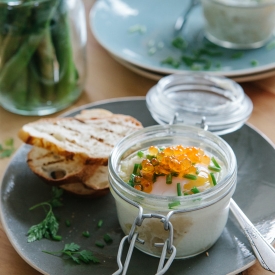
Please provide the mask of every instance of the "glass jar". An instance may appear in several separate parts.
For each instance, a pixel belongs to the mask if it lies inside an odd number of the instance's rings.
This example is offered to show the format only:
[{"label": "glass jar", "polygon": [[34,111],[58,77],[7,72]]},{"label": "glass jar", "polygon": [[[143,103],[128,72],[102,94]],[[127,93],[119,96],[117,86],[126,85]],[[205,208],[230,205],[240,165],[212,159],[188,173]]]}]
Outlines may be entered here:
[{"label": "glass jar", "polygon": [[[136,132],[125,138],[115,146],[109,160],[110,189],[116,201],[117,212],[120,225],[125,234],[129,234],[131,227],[139,213],[139,208],[133,204],[137,204],[143,208],[144,214],[153,213],[157,215],[167,216],[169,214],[169,220],[172,224],[173,230],[173,244],[176,248],[176,258],[182,258],[191,257],[209,249],[216,241],[221,234],[227,221],[229,208],[230,199],[235,189],[237,177],[237,166],[235,156],[230,146],[222,139],[216,135],[197,127],[181,125],[160,125],[156,126],[150,126]],[[201,147],[205,152],[208,152],[223,163],[223,176],[217,185],[201,193],[187,196],[166,196],[154,195],[137,190],[132,187],[121,179],[119,175],[121,161],[133,153],[147,148],[152,145],[160,147],[165,146],[180,145]],[[144,244],[136,242],[135,246],[142,251],[153,256],[160,256],[162,248],[156,247],[154,243],[164,243],[169,234],[165,229],[159,218],[146,218],[137,229],[140,239],[145,240]],[[170,209],[170,203],[178,202],[176,206]]]},{"label": "glass jar", "polygon": [[258,48],[264,45],[272,37],[275,24],[275,1],[273,0],[201,0],[205,19],[205,35],[210,41],[225,48],[240,49],[247,49]]},{"label": "glass jar", "polygon": [[86,29],[85,12],[83,4],[80,0],[38,0],[6,1],[0,0],[0,103],[2,107],[9,111],[23,115],[37,115],[41,116],[53,113],[63,109],[72,104],[80,95],[82,91],[85,79]]}]

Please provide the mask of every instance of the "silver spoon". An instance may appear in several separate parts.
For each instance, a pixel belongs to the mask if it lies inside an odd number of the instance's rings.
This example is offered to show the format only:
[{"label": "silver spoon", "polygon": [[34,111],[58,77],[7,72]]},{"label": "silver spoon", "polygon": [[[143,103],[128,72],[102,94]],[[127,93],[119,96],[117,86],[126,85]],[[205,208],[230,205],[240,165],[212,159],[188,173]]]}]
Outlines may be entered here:
[{"label": "silver spoon", "polygon": [[187,20],[187,18],[194,6],[195,7],[200,1],[198,0],[190,0],[189,5],[186,10],[184,10],[182,14],[178,17],[175,23],[174,28],[176,32],[180,32],[184,26]]},{"label": "silver spoon", "polygon": [[243,230],[251,245],[256,257],[263,268],[274,273],[275,273],[275,250],[265,239],[261,234],[242,211],[233,199],[231,199],[230,208],[231,211],[239,223]]}]

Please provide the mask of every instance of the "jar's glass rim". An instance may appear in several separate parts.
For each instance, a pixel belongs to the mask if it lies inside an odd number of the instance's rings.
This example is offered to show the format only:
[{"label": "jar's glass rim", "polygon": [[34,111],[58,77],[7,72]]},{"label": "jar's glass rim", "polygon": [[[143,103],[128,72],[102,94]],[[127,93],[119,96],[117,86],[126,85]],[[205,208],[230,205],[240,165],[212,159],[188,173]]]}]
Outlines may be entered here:
[{"label": "jar's glass rim", "polygon": [[[236,172],[236,167],[237,167],[235,154],[230,146],[223,139],[216,135],[193,126],[179,125],[157,125],[153,126],[150,126],[137,131],[128,136],[124,138],[116,145],[111,154],[108,161],[109,173],[110,178],[117,183],[122,190],[132,196],[138,196],[141,200],[146,199],[153,203],[160,200],[166,202],[171,202],[176,200],[180,202],[186,202],[203,199],[204,200],[210,199],[217,196],[221,192],[230,185],[231,187],[233,183],[229,180]],[[217,185],[201,193],[188,196],[164,196],[151,194],[140,191],[133,188],[119,177],[117,169],[118,162],[122,159],[123,151],[119,151],[120,146],[128,140],[139,137],[147,133],[158,133],[163,132],[169,130],[175,131],[179,129],[187,131],[201,132],[207,138],[218,140],[225,147],[222,149],[226,150],[230,159],[227,171],[227,175],[225,175]],[[212,204],[216,201],[212,201],[206,205],[211,204]],[[230,187],[228,191],[230,191]],[[219,200],[220,198],[216,199]],[[204,207],[207,205],[202,206]]]}]

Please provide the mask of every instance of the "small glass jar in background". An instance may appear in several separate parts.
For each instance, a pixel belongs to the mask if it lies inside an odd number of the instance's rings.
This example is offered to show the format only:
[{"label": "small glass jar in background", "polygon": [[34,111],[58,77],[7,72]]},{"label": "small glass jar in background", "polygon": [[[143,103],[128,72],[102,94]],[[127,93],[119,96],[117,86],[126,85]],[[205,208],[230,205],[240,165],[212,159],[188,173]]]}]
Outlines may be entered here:
[{"label": "small glass jar in background", "polygon": [[272,36],[275,28],[275,0],[201,0],[205,19],[205,35],[210,41],[225,48],[240,49],[249,49],[258,48],[266,44]]},{"label": "small glass jar in background", "polygon": [[85,61],[87,36],[86,31],[85,11],[81,0],[36,0],[6,1],[0,0],[0,103],[2,107],[11,112],[23,115],[47,115],[56,112],[65,108],[72,104],[80,95],[84,86],[86,67]]}]

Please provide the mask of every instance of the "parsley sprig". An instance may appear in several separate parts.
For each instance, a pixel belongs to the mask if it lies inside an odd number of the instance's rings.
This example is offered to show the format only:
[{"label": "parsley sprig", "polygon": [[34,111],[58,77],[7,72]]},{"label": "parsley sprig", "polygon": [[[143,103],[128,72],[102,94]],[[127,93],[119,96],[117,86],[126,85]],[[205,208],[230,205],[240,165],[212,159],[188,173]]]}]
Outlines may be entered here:
[{"label": "parsley sprig", "polygon": [[15,150],[14,145],[14,140],[12,138],[8,138],[8,139],[4,141],[4,145],[0,144],[0,159],[3,158],[10,157]]},{"label": "parsley sprig", "polygon": [[[31,207],[29,210],[33,210],[39,207],[43,207],[45,211],[47,214],[44,220],[38,224],[31,226],[27,233],[28,237],[28,242],[33,242],[37,240],[39,240],[43,238],[52,239],[56,241],[61,241],[62,237],[57,235],[58,227],[59,229],[59,224],[54,214],[52,209],[58,207],[63,206],[62,202],[61,201],[63,193],[63,189],[57,187],[53,187],[52,190],[52,198],[48,201],[37,204]],[[47,213],[46,208],[50,208],[49,209]]]},{"label": "parsley sprig", "polygon": [[64,256],[72,260],[78,264],[81,264],[82,262],[87,264],[88,263],[92,262],[93,263],[99,263],[100,261],[95,257],[91,251],[87,250],[81,250],[80,252],[80,246],[74,243],[69,243],[71,244],[65,244],[64,248],[62,250],[54,252],[46,251],[41,251],[43,252],[54,256],[58,256],[57,254],[61,254],[60,256]]},{"label": "parsley sprig", "polygon": [[63,206],[62,201],[61,203],[61,198],[63,194],[63,189],[56,187],[52,187],[52,198],[47,202],[54,208]]},{"label": "parsley sprig", "polygon": [[28,237],[28,242],[33,242],[40,239],[44,238],[56,240],[61,240],[61,236],[57,236],[57,232],[59,227],[59,224],[52,210],[52,208],[51,204],[47,202],[43,202],[36,205],[35,205],[29,209],[32,210],[42,206],[45,207],[49,207],[49,210],[44,220],[38,224],[31,226],[27,233]]}]

